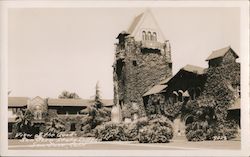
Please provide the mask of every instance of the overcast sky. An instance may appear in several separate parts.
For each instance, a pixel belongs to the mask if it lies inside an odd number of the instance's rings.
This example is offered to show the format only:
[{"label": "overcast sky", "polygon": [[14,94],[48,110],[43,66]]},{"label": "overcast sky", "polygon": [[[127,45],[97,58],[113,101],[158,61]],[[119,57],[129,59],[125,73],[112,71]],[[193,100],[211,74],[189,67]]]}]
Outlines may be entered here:
[{"label": "overcast sky", "polygon": [[[9,89],[13,91],[10,96],[24,96],[33,97],[37,96],[46,97],[57,97],[64,90],[75,92],[82,98],[89,98],[95,94],[95,83],[99,80],[101,93],[103,98],[113,98],[113,71],[112,66],[114,59],[114,45],[117,41],[116,38],[119,32],[128,29],[134,17],[144,11],[144,8],[73,8],[71,9],[10,9],[9,14]],[[172,51],[173,73],[175,74],[179,69],[187,64],[191,64],[203,67],[207,67],[205,60],[212,51],[230,45],[240,55],[239,49],[240,37],[240,13],[238,8],[150,8],[153,14],[166,39],[170,40]]]}]

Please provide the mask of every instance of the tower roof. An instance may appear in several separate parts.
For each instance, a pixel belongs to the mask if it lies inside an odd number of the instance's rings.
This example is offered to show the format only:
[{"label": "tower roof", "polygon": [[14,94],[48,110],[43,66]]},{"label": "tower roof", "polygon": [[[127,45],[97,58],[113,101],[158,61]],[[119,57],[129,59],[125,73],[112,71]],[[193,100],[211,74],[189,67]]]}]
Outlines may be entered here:
[{"label": "tower roof", "polygon": [[141,36],[141,31],[145,30],[146,31],[150,30],[151,31],[157,32],[157,37],[161,43],[165,41],[165,38],[155,18],[152,13],[148,8],[147,10],[140,14],[135,17],[127,31],[131,36],[135,37],[135,39],[139,40]]},{"label": "tower roof", "polygon": [[223,48],[213,51],[210,55],[206,60],[207,61],[217,58],[225,56],[226,53],[230,50],[232,50],[232,51],[237,59],[238,58],[240,57],[234,52],[236,51],[233,51],[231,47],[229,46],[224,48]]}]

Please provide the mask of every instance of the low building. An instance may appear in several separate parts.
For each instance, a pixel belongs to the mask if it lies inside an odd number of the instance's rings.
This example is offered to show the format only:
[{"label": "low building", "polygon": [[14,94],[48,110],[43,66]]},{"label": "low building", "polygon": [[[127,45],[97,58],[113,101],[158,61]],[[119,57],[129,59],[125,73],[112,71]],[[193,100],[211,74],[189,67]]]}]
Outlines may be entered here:
[{"label": "low building", "polygon": [[27,108],[28,100],[28,98],[26,97],[9,97],[8,100],[9,105],[8,106],[8,137],[11,138],[12,136],[12,132],[13,132],[15,128],[14,129],[13,125],[15,122],[17,117],[17,113],[23,109]]},{"label": "low building", "polygon": [[[81,118],[83,118],[87,115],[82,114],[80,111],[84,109],[93,104],[93,100],[85,99],[60,99],[48,98],[44,99],[38,96],[34,98],[20,97],[9,97],[8,100],[8,110],[9,114],[8,119],[8,127],[9,137],[11,137],[13,132],[15,132],[14,127],[13,127],[16,121],[17,115],[17,113],[23,109],[29,109],[33,115],[32,123],[33,123],[38,132],[43,129],[43,128],[45,124],[50,118],[55,117],[59,117],[65,122],[66,128],[66,132],[75,131],[80,131],[80,128]],[[111,99],[104,99],[103,102],[103,107],[111,109],[113,105],[113,100]]]}]

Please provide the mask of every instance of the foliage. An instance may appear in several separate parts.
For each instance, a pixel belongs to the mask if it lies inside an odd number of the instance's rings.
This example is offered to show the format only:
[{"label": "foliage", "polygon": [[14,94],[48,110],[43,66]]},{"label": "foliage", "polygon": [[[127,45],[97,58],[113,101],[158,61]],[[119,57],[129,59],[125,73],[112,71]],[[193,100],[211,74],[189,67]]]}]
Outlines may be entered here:
[{"label": "foliage", "polygon": [[172,123],[167,118],[163,116],[154,115],[150,117],[150,119],[149,124],[143,127],[139,130],[139,142],[142,143],[165,143],[169,142],[170,138],[171,140],[173,136],[173,129],[170,123]]},{"label": "foliage", "polygon": [[96,128],[96,132],[95,137],[102,140],[103,141],[138,141],[144,143],[164,143],[169,142],[169,141],[173,136],[173,130],[169,120],[166,117],[157,115],[154,115],[149,117],[151,118],[149,119],[146,117],[139,118],[137,121],[131,123],[125,124],[127,123],[122,123],[118,124],[110,122],[104,124],[97,127]]},{"label": "foliage", "polygon": [[45,124],[45,137],[50,138],[54,138],[58,137],[58,134],[63,131],[65,131],[65,124],[63,120],[58,117],[53,117],[55,118],[50,119],[50,121],[47,121]]},{"label": "foliage", "polygon": [[26,109],[24,109],[17,112],[17,114],[16,121],[14,125],[14,126],[16,129],[17,133],[22,133],[20,134],[21,136],[16,137],[18,138],[22,138],[24,134],[28,134],[32,136],[26,136],[29,138],[34,138],[34,135],[37,133],[33,131],[35,130],[34,128],[34,124],[32,123],[33,117],[33,115],[30,110]]},{"label": "foliage", "polygon": [[81,120],[81,125],[82,125],[81,129],[84,133],[89,134],[93,133],[95,128],[99,125],[109,121],[111,120],[111,111],[103,106],[102,100],[101,99],[99,87],[97,82],[96,87],[96,89],[95,98],[92,105],[87,107],[87,108],[82,110],[81,112],[87,115],[83,118]]},{"label": "foliage", "polygon": [[126,124],[125,125],[124,127],[126,136],[128,141],[138,141],[139,139],[139,130],[145,126],[148,125],[148,118],[146,117],[142,117],[138,119],[135,122]]},{"label": "foliage", "polygon": [[158,114],[163,115],[167,117],[172,120],[178,115],[180,114],[183,104],[183,102],[179,102],[170,104],[166,101],[164,95],[160,94],[149,95],[148,103],[146,109],[147,115]]},{"label": "foliage", "polygon": [[236,137],[237,131],[237,124],[233,121],[226,121],[226,123],[222,125],[218,123],[216,123],[208,124],[207,121],[196,121],[192,123],[187,125],[186,132],[186,136],[189,141],[195,141],[212,140],[231,139]]},{"label": "foliage", "polygon": [[104,108],[97,108],[93,106],[90,106],[85,109],[81,111],[87,115],[81,119],[82,129],[82,130],[87,133],[89,132],[97,126],[105,122],[107,122],[111,120],[111,114],[110,110],[107,109],[103,107]]},{"label": "foliage", "polygon": [[[227,116],[227,110],[230,106],[236,99],[234,86],[240,86],[240,65],[237,63],[229,63],[216,67],[212,67],[208,68],[207,73],[207,78],[202,95],[197,100],[189,101],[185,107],[185,110],[189,112],[186,113],[193,115],[194,119],[194,122],[186,127],[186,135],[188,140],[192,141],[209,140],[213,140],[215,137],[226,137],[226,139],[230,139],[234,137],[237,133],[237,126],[235,122],[226,120]],[[207,126],[204,129],[204,124]],[[221,138],[219,139],[225,139]]]},{"label": "foliage", "polygon": [[94,105],[97,107],[95,108],[99,108],[103,107],[103,102],[102,104],[100,93],[99,84],[97,81],[96,86],[96,92],[95,94]]},{"label": "foliage", "polygon": [[126,106],[125,105],[122,109],[122,113],[121,113],[123,118],[131,118],[132,116],[132,107]]},{"label": "foliage", "polygon": [[110,122],[107,123],[103,125],[99,126],[98,126],[95,136],[97,138],[102,140],[103,141],[126,141],[127,139],[124,129],[124,124],[117,124]]},{"label": "foliage", "polygon": [[58,97],[58,98],[63,99],[79,99],[80,97],[75,93],[74,92],[72,93],[68,91],[63,91]]}]

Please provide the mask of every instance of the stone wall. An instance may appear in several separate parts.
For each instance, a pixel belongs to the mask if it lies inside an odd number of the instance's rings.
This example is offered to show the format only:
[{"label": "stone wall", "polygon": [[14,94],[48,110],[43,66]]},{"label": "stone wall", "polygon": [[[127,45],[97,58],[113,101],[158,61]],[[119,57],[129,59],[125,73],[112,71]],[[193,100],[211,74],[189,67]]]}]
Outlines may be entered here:
[{"label": "stone wall", "polygon": [[162,80],[171,76],[172,72],[170,52],[166,51],[166,43],[160,43],[162,48],[156,49],[148,49],[150,48],[143,49],[141,41],[135,41],[133,37],[128,37],[125,41],[125,46],[124,48],[117,43],[116,55],[116,59],[114,63],[114,85],[115,83],[114,92],[114,100],[115,104],[120,102],[121,108],[128,107],[126,108],[131,108],[131,105],[136,103],[139,107],[139,116],[145,115],[145,111],[143,103],[143,97],[142,99],[143,94],[149,90],[153,85],[158,83]]}]

